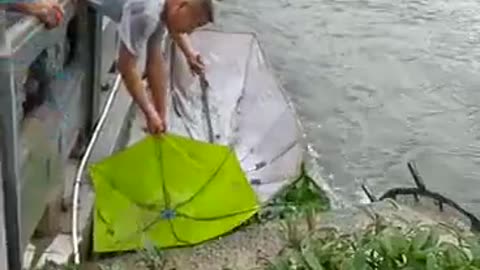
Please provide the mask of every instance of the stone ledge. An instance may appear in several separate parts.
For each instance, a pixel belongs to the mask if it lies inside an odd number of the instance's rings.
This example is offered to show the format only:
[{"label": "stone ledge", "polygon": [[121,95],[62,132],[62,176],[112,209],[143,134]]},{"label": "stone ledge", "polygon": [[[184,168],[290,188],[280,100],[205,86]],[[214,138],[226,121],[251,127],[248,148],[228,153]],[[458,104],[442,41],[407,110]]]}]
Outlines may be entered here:
[{"label": "stone ledge", "polygon": [[[70,202],[72,199],[72,189],[67,187],[73,187],[74,176],[77,166],[77,162],[72,161],[69,165],[68,173],[66,175],[65,183],[66,187],[63,194],[63,199],[69,209],[57,217],[63,228],[53,237],[48,238],[32,239],[24,255],[24,268],[29,269],[40,269],[47,261],[51,261],[57,264],[66,264],[71,260],[73,253],[73,248],[71,236],[71,221],[72,206]],[[114,153],[118,147],[118,141],[125,141],[125,126],[129,124],[128,120],[132,118],[131,115],[132,100],[125,88],[121,85],[101,133],[91,155],[89,163],[94,163]],[[84,179],[80,189],[79,219],[79,232],[80,250],[83,254],[88,252],[90,241],[92,217],[92,211],[94,204],[94,193],[88,180]]]}]

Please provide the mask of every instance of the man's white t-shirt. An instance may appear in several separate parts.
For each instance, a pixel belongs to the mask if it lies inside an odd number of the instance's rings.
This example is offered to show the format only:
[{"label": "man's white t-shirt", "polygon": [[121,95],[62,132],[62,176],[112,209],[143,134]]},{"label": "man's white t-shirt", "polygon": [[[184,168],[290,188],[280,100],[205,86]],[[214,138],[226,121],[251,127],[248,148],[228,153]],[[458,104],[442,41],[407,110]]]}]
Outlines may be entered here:
[{"label": "man's white t-shirt", "polygon": [[148,40],[155,35],[155,38],[162,38],[165,30],[165,28],[161,19],[161,14],[165,4],[165,0],[125,0],[123,7],[118,30],[120,39],[129,51],[134,55],[140,57],[145,51]]},{"label": "man's white t-shirt", "polygon": [[161,15],[165,5],[165,0],[90,0],[99,10],[101,14],[105,15],[118,24],[118,31],[121,42],[125,45],[129,52],[138,57],[143,57],[148,40],[155,35],[155,38],[162,38],[165,30],[165,28],[161,19]]}]

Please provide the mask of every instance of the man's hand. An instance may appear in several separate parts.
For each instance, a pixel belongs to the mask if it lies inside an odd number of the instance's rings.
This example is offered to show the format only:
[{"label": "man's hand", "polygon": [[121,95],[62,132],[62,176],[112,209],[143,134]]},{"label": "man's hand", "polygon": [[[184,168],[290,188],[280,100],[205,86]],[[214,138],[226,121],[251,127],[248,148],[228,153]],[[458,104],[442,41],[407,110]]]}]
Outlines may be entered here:
[{"label": "man's hand", "polygon": [[202,60],[201,55],[198,53],[194,52],[187,55],[187,61],[189,65],[192,72],[193,73],[199,75],[203,75],[205,70],[205,65]]},{"label": "man's hand", "polygon": [[157,113],[150,113],[146,115],[147,129],[148,132],[153,135],[159,135],[165,132],[166,132],[166,124]]},{"label": "man's hand", "polygon": [[[160,134],[165,132],[166,123],[162,121],[164,117],[156,108],[145,90],[145,85],[142,83],[141,76],[137,69],[137,57],[128,51],[123,42],[120,45],[118,64],[118,69],[122,75],[123,81],[128,91],[145,116],[147,127],[143,130],[153,134]],[[154,56],[150,56],[151,59]]]},{"label": "man's hand", "polygon": [[190,43],[188,35],[184,33],[172,33],[172,36],[175,42],[180,48],[184,55],[189,65],[192,72],[193,73],[198,75],[202,75],[204,73],[205,67],[205,66],[199,53],[194,50]]}]

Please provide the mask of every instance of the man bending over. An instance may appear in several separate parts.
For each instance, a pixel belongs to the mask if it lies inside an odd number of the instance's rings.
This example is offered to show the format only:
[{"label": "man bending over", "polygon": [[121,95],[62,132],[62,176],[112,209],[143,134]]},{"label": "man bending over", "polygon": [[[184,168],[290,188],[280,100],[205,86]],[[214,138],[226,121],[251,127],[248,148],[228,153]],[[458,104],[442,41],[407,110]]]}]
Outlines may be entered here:
[{"label": "man bending over", "polygon": [[[161,42],[165,29],[169,32],[175,43],[180,47],[190,66],[191,70],[197,74],[203,74],[204,66],[198,53],[194,51],[189,42],[188,35],[197,28],[214,21],[213,16],[213,5],[212,0],[87,0],[99,9],[102,14],[108,17],[118,24],[121,43],[118,56],[118,67],[129,93],[145,115],[149,132],[153,134],[158,134],[166,131],[166,76],[165,65],[161,50]],[[58,26],[64,14],[55,0],[40,0],[30,3],[0,4],[0,8],[5,7],[31,15],[36,16],[50,28]],[[142,82],[142,71],[144,71],[152,96],[151,100]],[[146,62],[144,66],[139,66],[139,60],[145,56]]]},{"label": "man bending over", "polygon": [[[166,69],[161,50],[161,40],[166,29],[174,41],[181,49],[194,73],[203,74],[204,66],[199,55],[190,45],[188,35],[197,28],[213,21],[213,7],[212,0],[92,0],[93,2],[97,1],[100,8],[104,14],[119,24],[119,34],[121,41],[119,52],[118,67],[127,89],[144,114],[147,124],[148,131],[153,134],[158,134],[166,131]],[[146,62],[144,68],[147,81],[153,98],[149,97],[142,81],[143,70],[139,70],[139,58],[146,52]]]}]

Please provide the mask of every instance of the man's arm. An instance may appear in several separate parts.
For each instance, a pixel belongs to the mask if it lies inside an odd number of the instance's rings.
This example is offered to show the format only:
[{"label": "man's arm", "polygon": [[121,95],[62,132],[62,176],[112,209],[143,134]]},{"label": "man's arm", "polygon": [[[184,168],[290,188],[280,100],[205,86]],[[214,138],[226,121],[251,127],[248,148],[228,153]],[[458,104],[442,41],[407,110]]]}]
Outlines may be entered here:
[{"label": "man's arm", "polygon": [[175,42],[181,49],[192,71],[193,72],[199,75],[203,74],[205,66],[200,56],[197,52],[195,52],[190,43],[190,42],[189,38],[187,34],[183,34],[175,33],[176,34],[172,34],[172,37]]},{"label": "man's arm", "polygon": [[172,33],[172,38],[175,42],[180,48],[184,54],[186,58],[193,57],[197,57],[193,54],[195,53],[192,46],[191,45],[188,35],[184,33],[174,33],[173,35]]},{"label": "man's arm", "polygon": [[38,15],[38,9],[34,2],[32,6],[32,3],[6,3],[4,4],[0,4],[0,9],[3,9],[12,11],[19,12],[23,13],[27,15]]},{"label": "man's arm", "polygon": [[147,52],[146,75],[147,79],[152,95],[154,102],[155,107],[165,125],[166,123],[166,78],[165,62],[162,54],[161,41],[161,37],[158,32],[150,36],[147,46]]},{"label": "man's arm", "polygon": [[149,99],[143,85],[141,77],[137,69],[137,57],[129,52],[125,45],[121,42],[119,54],[118,65],[119,70],[121,74],[126,87],[133,99],[147,117],[156,114],[155,108]]}]

